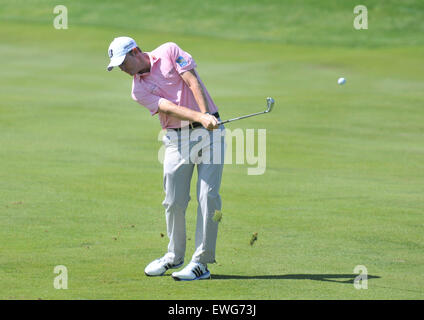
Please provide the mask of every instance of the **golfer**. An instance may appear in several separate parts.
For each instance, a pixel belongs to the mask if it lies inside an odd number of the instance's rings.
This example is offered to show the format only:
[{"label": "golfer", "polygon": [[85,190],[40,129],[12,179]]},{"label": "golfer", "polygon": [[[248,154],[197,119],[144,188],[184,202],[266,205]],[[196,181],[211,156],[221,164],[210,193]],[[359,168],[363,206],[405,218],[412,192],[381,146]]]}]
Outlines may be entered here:
[{"label": "golfer", "polygon": [[107,68],[109,71],[118,66],[123,71],[133,77],[132,88],[132,98],[149,110],[152,116],[158,114],[162,128],[167,130],[163,140],[165,151],[163,167],[164,171],[163,179],[165,195],[163,203],[165,210],[167,229],[169,240],[167,253],[162,257],[148,264],[145,269],[145,274],[149,276],[162,276],[169,269],[175,269],[183,266],[186,248],[186,231],[185,214],[190,198],[190,185],[194,167],[197,166],[198,177],[197,186],[197,197],[198,203],[195,242],[196,249],[189,263],[181,271],[172,273],[174,280],[187,280],[210,279],[210,273],[207,264],[215,262],[215,253],[219,219],[216,219],[220,212],[222,205],[219,193],[223,168],[225,143],[224,139],[225,129],[223,125],[218,125],[219,118],[218,109],[196,71],[196,64],[190,54],[182,50],[177,44],[170,42],[164,44],[150,52],[144,52],[139,48],[134,40],[128,37],[117,37],[111,43],[108,50],[110,62]]}]

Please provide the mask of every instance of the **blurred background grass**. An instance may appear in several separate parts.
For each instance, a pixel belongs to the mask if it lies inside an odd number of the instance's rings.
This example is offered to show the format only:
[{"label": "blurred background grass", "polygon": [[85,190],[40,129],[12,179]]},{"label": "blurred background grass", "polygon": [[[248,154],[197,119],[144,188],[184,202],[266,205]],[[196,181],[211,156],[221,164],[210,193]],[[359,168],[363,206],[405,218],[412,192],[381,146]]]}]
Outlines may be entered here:
[{"label": "blurred background grass", "polygon": [[[157,32],[196,36],[204,36],[224,39],[265,41],[276,42],[285,44],[362,47],[416,45],[422,45],[424,40],[422,35],[424,31],[424,2],[417,0],[406,0],[402,1],[390,0],[370,0],[359,2],[355,0],[338,1],[298,0],[281,1],[277,0],[223,0],[209,1],[165,0],[147,1],[129,0],[116,2],[111,0],[76,1],[64,0],[59,3],[65,5],[71,13],[69,17],[69,25],[74,26],[86,26],[120,28],[128,30]],[[50,24],[54,6],[58,5],[58,1],[46,0],[3,0],[0,11],[0,20],[12,22]],[[367,6],[369,17],[369,27],[367,31],[358,32],[353,27],[353,8],[360,4]]]}]

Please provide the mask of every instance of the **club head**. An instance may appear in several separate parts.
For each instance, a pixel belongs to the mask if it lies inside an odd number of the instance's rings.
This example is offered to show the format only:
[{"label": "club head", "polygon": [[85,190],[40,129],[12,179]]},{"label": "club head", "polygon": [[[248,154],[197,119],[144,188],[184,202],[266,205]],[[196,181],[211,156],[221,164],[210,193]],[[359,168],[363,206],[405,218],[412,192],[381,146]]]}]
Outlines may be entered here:
[{"label": "club head", "polygon": [[274,105],[275,101],[273,98],[269,97],[265,100],[267,100],[267,110],[265,111],[266,113],[271,112],[272,109]]}]

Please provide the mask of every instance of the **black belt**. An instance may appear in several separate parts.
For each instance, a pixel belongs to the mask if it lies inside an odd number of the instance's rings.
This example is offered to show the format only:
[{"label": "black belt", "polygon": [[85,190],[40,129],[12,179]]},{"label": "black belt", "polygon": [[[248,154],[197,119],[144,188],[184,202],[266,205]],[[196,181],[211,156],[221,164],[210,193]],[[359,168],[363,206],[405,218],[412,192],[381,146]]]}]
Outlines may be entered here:
[{"label": "black belt", "polygon": [[[190,129],[199,128],[197,127],[202,127],[204,126],[200,123],[198,122],[193,122],[188,125],[188,128]],[[169,128],[167,129],[171,129],[174,130],[178,132],[181,131],[182,128]],[[218,112],[215,113],[211,115],[215,116],[214,117],[218,119],[220,117]],[[182,127],[184,128],[187,128],[187,126],[186,127]]]}]

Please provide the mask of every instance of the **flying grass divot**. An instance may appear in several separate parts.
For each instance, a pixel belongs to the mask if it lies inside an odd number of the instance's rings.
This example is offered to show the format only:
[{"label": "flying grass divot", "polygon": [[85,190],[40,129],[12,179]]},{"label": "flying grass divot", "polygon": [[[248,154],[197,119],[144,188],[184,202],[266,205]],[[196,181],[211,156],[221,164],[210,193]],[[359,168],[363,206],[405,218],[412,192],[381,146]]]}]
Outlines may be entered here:
[{"label": "flying grass divot", "polygon": [[256,232],[254,233],[253,233],[250,241],[250,245],[253,246],[254,242],[258,240],[257,239],[258,233]]},{"label": "flying grass divot", "polygon": [[217,223],[221,222],[222,218],[222,212],[218,210],[216,210],[214,215],[212,219],[214,220],[212,221],[219,222]]}]

